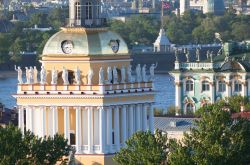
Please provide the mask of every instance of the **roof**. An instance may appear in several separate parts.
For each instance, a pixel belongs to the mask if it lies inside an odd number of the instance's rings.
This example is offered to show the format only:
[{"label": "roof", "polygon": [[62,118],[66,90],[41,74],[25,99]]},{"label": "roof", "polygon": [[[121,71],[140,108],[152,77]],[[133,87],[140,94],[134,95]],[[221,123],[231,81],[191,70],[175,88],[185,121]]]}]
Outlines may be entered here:
[{"label": "roof", "polygon": [[190,128],[194,127],[193,123],[196,118],[185,118],[163,117],[155,117],[154,124],[155,128],[156,128],[163,131],[163,132],[174,131],[190,131]]},{"label": "roof", "polygon": [[164,29],[160,29],[159,35],[154,44],[155,45],[171,45],[171,44],[165,33]]},{"label": "roof", "polygon": [[222,66],[220,70],[220,71],[224,72],[225,71],[229,71],[233,72],[231,71],[235,71],[237,72],[242,71],[244,72],[248,70],[247,65],[245,66],[243,63],[243,62],[233,60],[232,62],[231,60],[226,62],[222,65]]},{"label": "roof", "polygon": [[[112,55],[128,55],[129,51],[127,45],[121,36],[114,32],[112,32],[104,28],[89,28],[91,29],[85,28],[62,28],[62,30],[53,35],[47,42],[44,48],[43,52],[43,56],[89,56]],[[62,49],[63,42],[66,42],[64,41],[69,41],[73,46],[71,53],[65,54]]]},{"label": "roof", "polygon": [[240,113],[235,113],[230,116],[234,119],[241,117],[241,118],[250,119],[250,112],[238,112]]}]

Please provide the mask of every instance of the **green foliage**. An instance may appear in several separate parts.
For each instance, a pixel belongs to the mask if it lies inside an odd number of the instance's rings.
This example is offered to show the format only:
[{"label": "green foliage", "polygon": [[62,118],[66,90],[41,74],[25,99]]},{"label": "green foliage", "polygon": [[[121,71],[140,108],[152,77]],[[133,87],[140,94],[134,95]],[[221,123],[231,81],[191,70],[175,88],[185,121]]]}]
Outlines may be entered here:
[{"label": "green foliage", "polygon": [[53,138],[49,137],[39,138],[30,132],[29,131],[22,135],[21,131],[17,128],[13,126],[7,126],[6,128],[0,127],[0,164],[34,164],[38,165],[51,164],[56,164],[59,160],[63,164],[67,161],[64,157],[69,155],[71,148],[67,143],[67,141],[60,135],[55,135]]},{"label": "green foliage", "polygon": [[175,116],[176,112],[176,108],[173,104],[172,106],[169,106],[167,110],[167,115],[171,115]]},{"label": "green foliage", "polygon": [[185,134],[184,138],[181,142],[173,141],[170,144],[170,152],[168,162],[171,165],[187,164],[218,165],[232,165],[237,164],[242,165],[250,163],[250,121],[243,119],[237,119],[237,121],[233,120],[229,112],[220,109],[220,105],[214,104],[216,105],[209,106],[209,112],[205,111],[201,112],[201,119],[195,121],[195,127],[191,129],[190,134]]},{"label": "green foliage", "polygon": [[162,116],[163,114],[163,109],[155,108],[154,111],[154,116]]},{"label": "green foliage", "polygon": [[151,132],[137,132],[130,137],[126,142],[126,146],[123,148],[117,153],[116,154],[113,159],[118,163],[122,165],[139,165],[143,164],[148,165],[156,165],[165,164],[168,152],[167,151],[168,148],[167,143],[167,135],[158,130],[156,130],[155,134],[151,134]]}]

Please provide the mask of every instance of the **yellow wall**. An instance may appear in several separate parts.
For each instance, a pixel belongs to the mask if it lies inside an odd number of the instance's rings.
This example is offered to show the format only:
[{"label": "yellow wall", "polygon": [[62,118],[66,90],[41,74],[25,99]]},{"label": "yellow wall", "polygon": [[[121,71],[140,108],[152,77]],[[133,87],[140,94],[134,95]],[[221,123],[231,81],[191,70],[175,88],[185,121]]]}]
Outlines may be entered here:
[{"label": "yellow wall", "polygon": [[82,165],[118,165],[117,163],[112,160],[112,159],[114,155],[77,155],[75,156],[76,160],[76,163],[78,163]]},{"label": "yellow wall", "polygon": [[58,109],[58,133],[63,135],[64,133],[64,108],[63,110],[60,106]]}]

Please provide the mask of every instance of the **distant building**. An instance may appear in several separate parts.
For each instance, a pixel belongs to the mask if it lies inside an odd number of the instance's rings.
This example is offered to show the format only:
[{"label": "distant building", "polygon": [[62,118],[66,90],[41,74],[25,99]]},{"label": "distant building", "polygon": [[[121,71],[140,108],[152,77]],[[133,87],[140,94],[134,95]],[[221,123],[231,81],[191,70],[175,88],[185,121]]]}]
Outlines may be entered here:
[{"label": "distant building", "polygon": [[18,125],[18,115],[15,109],[12,110],[4,107],[4,105],[0,103],[0,126],[4,127],[9,124],[12,124],[16,126]]},{"label": "distant building", "polygon": [[154,45],[154,52],[170,52],[171,43],[170,42],[167,36],[166,35],[165,30],[162,28],[161,27],[158,38],[156,40],[153,45]]},{"label": "distant building", "polygon": [[212,13],[216,15],[220,15],[224,13],[225,9],[224,1],[222,0],[180,0],[180,14],[183,15],[185,11],[192,10],[199,10],[203,12],[204,14],[208,13]]},{"label": "distant building", "polygon": [[197,59],[193,62],[189,61],[188,52],[187,54],[188,62],[181,62],[177,59],[175,63],[175,69],[170,73],[174,76],[175,80],[176,101],[175,105],[181,113],[187,114],[194,113],[198,109],[209,104],[213,104],[218,100],[235,95],[238,95],[250,97],[250,64],[249,59],[247,59],[245,55],[237,60],[229,56],[223,61],[214,62],[210,55],[208,54],[210,57],[209,61],[200,61],[197,53]]}]

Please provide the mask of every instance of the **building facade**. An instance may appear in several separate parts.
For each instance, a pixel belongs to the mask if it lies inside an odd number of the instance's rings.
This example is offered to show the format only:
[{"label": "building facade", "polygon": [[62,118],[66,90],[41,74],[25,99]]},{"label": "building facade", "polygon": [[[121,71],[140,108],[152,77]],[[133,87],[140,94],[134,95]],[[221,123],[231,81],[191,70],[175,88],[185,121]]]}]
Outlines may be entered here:
[{"label": "building facade", "polygon": [[179,113],[187,114],[191,114],[201,107],[214,103],[218,100],[235,95],[238,95],[250,97],[250,63],[248,59],[236,60],[229,58],[222,62],[213,62],[213,60],[208,60],[211,62],[200,62],[199,60],[194,62],[179,62],[178,59],[175,63],[175,69],[171,73],[175,79],[175,105],[179,111]]},{"label": "building facade", "polygon": [[[155,65],[150,65],[150,75],[147,74],[146,64],[141,67],[139,63],[135,70],[136,75],[132,75],[132,67],[130,64],[131,60],[126,43],[119,35],[101,26],[104,25],[95,19],[99,17],[95,2],[83,0],[79,1],[70,1],[70,18],[69,26],[64,28],[49,39],[45,46],[40,60],[41,66],[41,72],[34,67],[26,68],[26,80],[23,82],[22,75],[23,71],[20,67],[16,68],[19,82],[16,97],[19,113],[19,127],[22,131],[26,130],[30,130],[40,137],[48,136],[52,136],[58,133],[63,135],[71,145],[75,146],[76,152],[76,161],[81,164],[114,164],[112,158],[114,153],[118,152],[125,144],[125,141],[137,131],[154,131],[154,122],[152,105],[154,102],[154,87],[153,82]],[[88,14],[93,14],[92,20],[86,19],[81,13]],[[78,6],[81,6],[80,17],[78,17]]]}]

